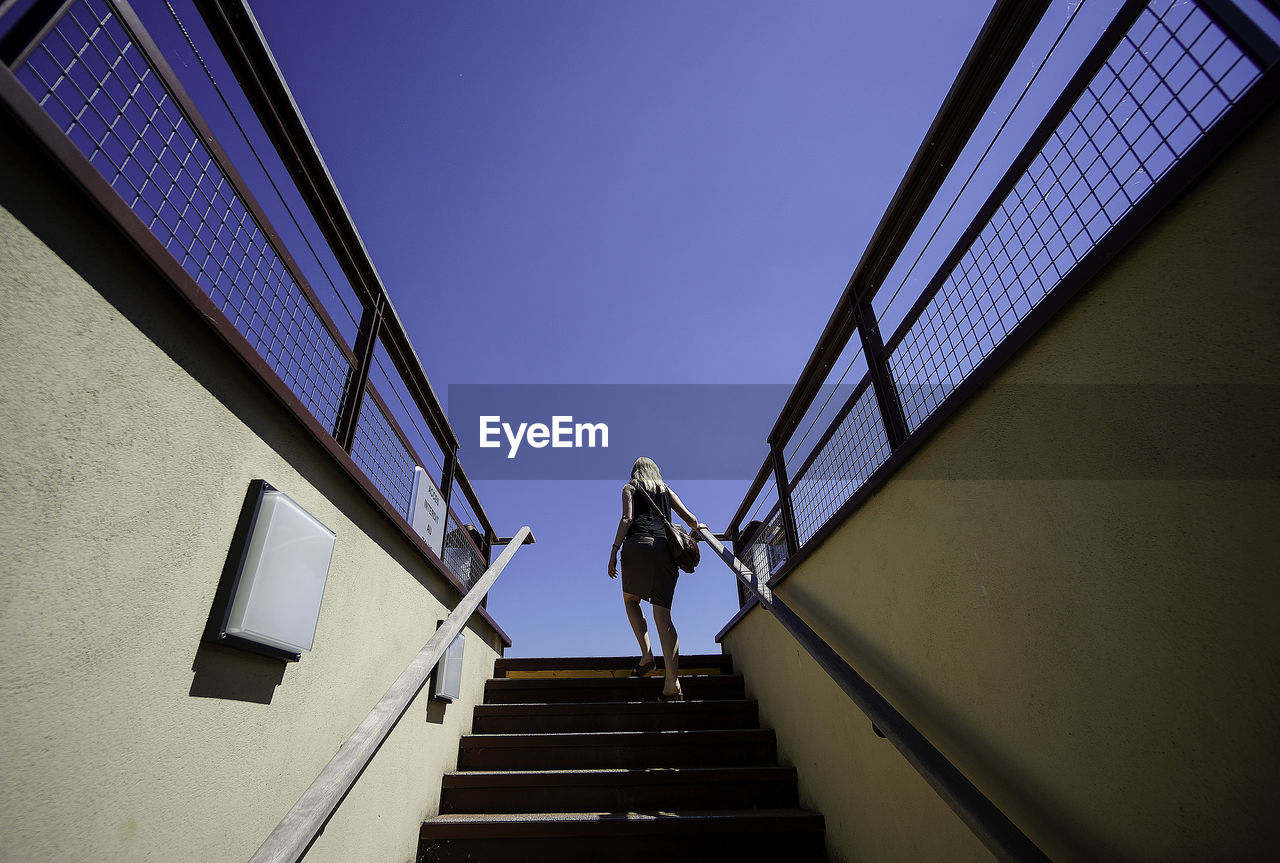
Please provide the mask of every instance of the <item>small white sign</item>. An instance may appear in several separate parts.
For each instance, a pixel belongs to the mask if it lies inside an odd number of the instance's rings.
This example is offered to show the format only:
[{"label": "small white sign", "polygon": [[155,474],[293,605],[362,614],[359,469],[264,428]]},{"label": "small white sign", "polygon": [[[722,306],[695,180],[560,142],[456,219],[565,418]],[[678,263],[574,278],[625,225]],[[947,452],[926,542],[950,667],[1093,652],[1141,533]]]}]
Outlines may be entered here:
[{"label": "small white sign", "polygon": [[415,466],[411,500],[411,509],[408,520],[427,544],[438,556],[442,555],[443,543],[446,526],[446,514],[443,497],[438,487],[422,467]]}]

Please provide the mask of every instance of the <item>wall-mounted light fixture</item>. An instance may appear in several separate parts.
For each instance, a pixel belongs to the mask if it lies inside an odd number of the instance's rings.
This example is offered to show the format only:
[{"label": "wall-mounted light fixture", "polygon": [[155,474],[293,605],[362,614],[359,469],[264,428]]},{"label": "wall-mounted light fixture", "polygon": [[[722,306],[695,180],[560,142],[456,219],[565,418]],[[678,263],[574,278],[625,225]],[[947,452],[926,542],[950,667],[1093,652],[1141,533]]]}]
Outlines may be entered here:
[{"label": "wall-mounted light fixture", "polygon": [[288,660],[298,661],[303,650],[311,651],[336,535],[286,495],[262,480],[253,480],[223,577],[230,587],[219,591],[223,609],[216,642]]},{"label": "wall-mounted light fixture", "polygon": [[438,663],[433,673],[432,698],[440,701],[451,702],[460,697],[464,647],[464,634],[460,632],[454,639]]}]

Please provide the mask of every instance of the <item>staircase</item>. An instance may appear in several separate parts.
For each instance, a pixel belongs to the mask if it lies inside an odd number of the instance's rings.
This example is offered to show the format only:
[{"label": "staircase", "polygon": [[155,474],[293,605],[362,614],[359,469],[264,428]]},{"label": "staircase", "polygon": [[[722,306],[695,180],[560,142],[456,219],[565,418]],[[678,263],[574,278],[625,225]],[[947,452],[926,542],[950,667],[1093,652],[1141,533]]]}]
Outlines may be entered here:
[{"label": "staircase", "polygon": [[778,765],[774,732],[760,728],[756,701],[746,699],[742,675],[732,673],[729,656],[682,656],[680,682],[687,701],[666,704],[656,700],[662,684],[662,664],[644,680],[628,678],[635,657],[528,659],[498,659],[483,702],[475,708],[473,731],[461,739],[457,770],[443,776],[440,815],[423,823],[420,836],[418,863],[529,861],[705,861],[722,859],[751,860],[825,861],[823,816],[798,808],[795,769]]}]

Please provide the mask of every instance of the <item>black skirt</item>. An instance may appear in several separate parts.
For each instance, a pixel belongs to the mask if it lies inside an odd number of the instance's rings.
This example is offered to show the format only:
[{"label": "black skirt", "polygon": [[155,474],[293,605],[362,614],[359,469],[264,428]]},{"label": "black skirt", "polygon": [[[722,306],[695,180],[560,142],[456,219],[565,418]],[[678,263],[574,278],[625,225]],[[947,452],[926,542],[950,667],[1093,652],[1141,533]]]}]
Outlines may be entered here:
[{"label": "black skirt", "polygon": [[636,535],[625,540],[621,549],[622,588],[625,593],[633,594],[658,606],[671,607],[679,571],[665,539],[641,535]]}]

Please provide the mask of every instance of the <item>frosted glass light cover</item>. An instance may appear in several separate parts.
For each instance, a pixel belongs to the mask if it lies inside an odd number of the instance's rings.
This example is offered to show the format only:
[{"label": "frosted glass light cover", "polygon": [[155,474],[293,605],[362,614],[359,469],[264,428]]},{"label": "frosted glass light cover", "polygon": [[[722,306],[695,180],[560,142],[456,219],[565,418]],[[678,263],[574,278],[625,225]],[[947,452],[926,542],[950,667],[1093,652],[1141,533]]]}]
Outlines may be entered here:
[{"label": "frosted glass light cover", "polygon": [[309,651],[312,646],[336,535],[280,491],[270,490],[264,493],[248,544],[245,560],[226,626],[228,634],[292,652]]},{"label": "frosted glass light cover", "polygon": [[459,697],[461,684],[464,646],[465,641],[464,634],[459,633],[452,642],[441,659],[436,669],[437,681],[435,697],[442,700],[454,701]]}]

